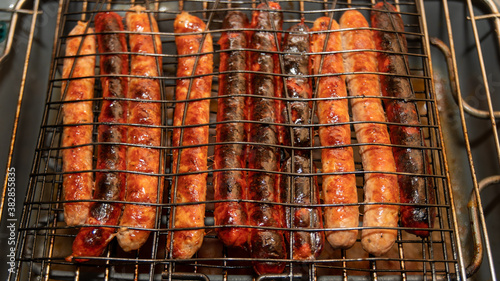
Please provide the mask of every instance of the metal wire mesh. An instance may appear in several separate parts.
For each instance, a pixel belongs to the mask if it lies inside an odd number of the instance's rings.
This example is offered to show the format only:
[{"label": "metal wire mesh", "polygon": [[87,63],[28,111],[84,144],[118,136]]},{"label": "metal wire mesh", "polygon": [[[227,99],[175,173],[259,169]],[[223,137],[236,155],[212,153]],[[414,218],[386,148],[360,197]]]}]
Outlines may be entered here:
[{"label": "metal wire mesh", "polygon": [[[240,250],[225,247],[218,240],[214,230],[213,214],[214,204],[212,178],[214,172],[212,155],[214,149],[217,106],[219,46],[214,43],[214,66],[212,94],[210,98],[209,149],[209,169],[201,172],[208,174],[207,198],[206,204],[205,237],[203,246],[193,258],[186,260],[173,260],[166,241],[173,225],[169,218],[170,214],[179,204],[173,202],[170,193],[174,176],[172,166],[172,136],[174,127],[172,121],[174,109],[179,102],[175,100],[176,72],[177,59],[173,21],[180,10],[186,10],[204,20],[215,43],[221,37],[223,17],[228,10],[241,10],[249,16],[259,2],[226,0],[204,1],[82,1],[61,1],[57,35],[44,114],[30,182],[23,211],[18,247],[19,271],[11,276],[11,280],[53,279],[58,280],[118,279],[135,280],[181,279],[186,280],[249,280],[254,277],[249,256]],[[157,204],[159,211],[156,226],[147,243],[138,251],[126,253],[113,240],[104,255],[79,264],[67,262],[63,259],[71,253],[71,244],[79,228],[65,226],[63,218],[61,135],[62,137],[61,103],[62,82],[61,73],[67,36],[78,20],[92,21],[97,12],[111,10],[123,15],[132,4],[143,5],[158,22],[163,51],[161,55],[163,75],[154,78],[161,80],[163,113],[161,152],[164,163],[164,173],[157,174],[165,182],[164,201]],[[361,249],[359,238],[353,248],[348,250],[333,250],[326,245],[322,255],[316,260],[300,261],[289,258],[285,260],[287,266],[283,275],[261,276],[260,279],[304,279],[361,280],[370,279],[391,280],[452,280],[462,271],[459,265],[456,244],[456,227],[453,223],[446,164],[433,91],[432,71],[429,65],[429,48],[422,2],[395,2],[405,23],[405,34],[409,41],[408,52],[411,80],[416,97],[422,130],[425,140],[421,147],[429,154],[431,173],[422,175],[435,188],[435,204],[425,206],[436,208],[436,223],[429,238],[422,239],[407,233],[404,227],[398,227],[397,243],[388,254],[382,257],[370,256]],[[283,31],[303,19],[310,26],[320,16],[330,16],[337,20],[345,10],[358,9],[368,18],[374,1],[344,1],[328,2],[312,1],[278,1],[283,9],[284,22]],[[320,167],[320,154],[322,147],[315,133],[318,128],[317,121],[315,117],[307,127],[315,139],[310,148],[313,168]],[[358,153],[360,145],[352,134],[352,146],[354,150],[358,193],[362,196],[364,170]],[[100,83],[96,82],[96,98],[92,100],[95,119],[92,125],[97,133],[99,109],[102,101]],[[322,175],[319,170],[316,174],[320,185]],[[293,208],[294,204],[283,204],[287,208]],[[291,247],[287,257],[293,256]],[[313,97],[313,104],[319,100]]]}]

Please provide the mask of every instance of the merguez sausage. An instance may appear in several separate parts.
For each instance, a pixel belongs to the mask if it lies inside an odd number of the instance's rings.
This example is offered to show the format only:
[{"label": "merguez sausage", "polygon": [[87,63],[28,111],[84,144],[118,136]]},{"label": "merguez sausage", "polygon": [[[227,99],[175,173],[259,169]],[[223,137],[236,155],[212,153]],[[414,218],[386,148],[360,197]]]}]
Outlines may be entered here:
[{"label": "merguez sausage", "polygon": [[[407,68],[408,62],[406,55],[383,53],[378,54],[378,71],[397,75],[384,75],[380,77],[383,96],[401,98],[384,100],[388,121],[402,124],[389,126],[391,140],[393,144],[411,147],[423,146],[422,134],[419,127],[420,123],[418,116],[416,102],[404,100],[416,97],[412,91],[409,78],[403,76],[409,75]],[[398,172],[416,174],[414,175],[399,175],[398,179],[400,190],[400,203],[426,204],[434,202],[432,186],[427,187],[425,177],[419,176],[426,173],[424,152],[422,149],[393,147],[393,152]],[[372,27],[388,31],[376,31],[374,38],[377,49],[391,52],[402,53],[408,52],[404,31],[404,25],[401,17],[392,4],[381,2],[374,6],[371,16]],[[401,206],[401,222],[403,227],[426,228],[432,227],[434,208],[411,206]],[[409,230],[408,232],[424,237],[429,236],[429,231],[423,230]]]},{"label": "merguez sausage", "polygon": [[92,203],[87,223],[97,227],[82,227],[73,243],[73,256],[100,256],[115,234],[116,228],[108,227],[101,227],[100,225],[117,226],[122,210],[122,203],[108,203],[107,200],[123,200],[125,196],[125,188],[126,176],[124,172],[118,172],[126,170],[126,146],[122,144],[126,141],[127,132],[125,126],[117,124],[126,122],[127,114],[127,102],[119,99],[126,97],[128,82],[127,77],[113,75],[128,74],[128,58],[124,33],[114,33],[123,30],[122,18],[114,12],[104,12],[96,14],[95,21],[96,33],[103,33],[97,36],[100,55],[100,64],[102,77],[101,81],[103,92],[103,99],[99,118],[98,135],[98,141],[103,144],[98,145],[97,158],[97,169],[106,171],[97,172],[93,198],[101,201]]},{"label": "merguez sausage", "polygon": [[[358,205],[342,206],[342,204],[352,204],[358,202],[355,177],[353,173],[355,169],[352,148],[348,145],[352,142],[349,124],[337,125],[337,123],[344,123],[349,121],[347,95],[344,77],[338,74],[344,72],[343,62],[341,53],[323,55],[323,63],[320,71],[321,55],[313,55],[313,74],[330,74],[319,78],[318,98],[327,100],[318,100],[318,117],[320,126],[319,133],[320,142],[322,146],[340,146],[331,148],[323,148],[321,153],[322,173],[327,173],[323,177],[322,187],[324,199],[324,204],[340,204],[337,206],[324,208],[325,228],[339,228],[336,230],[327,232],[327,238],[332,247],[345,249],[350,247],[355,243],[358,231],[356,229],[350,230],[340,230],[344,228],[353,228],[358,227],[359,217]],[[341,43],[340,32],[335,32],[338,28],[338,24],[333,20],[326,48],[324,51],[324,43],[327,36],[327,32],[319,33],[328,30],[330,21],[329,17],[321,17],[315,21],[312,31],[319,32],[313,34],[311,52],[333,52],[341,50]]]},{"label": "merguez sausage", "polygon": [[[173,143],[174,147],[189,145],[197,146],[173,150],[173,173],[179,173],[198,172],[193,174],[174,177],[172,192],[177,191],[172,197],[176,204],[205,201],[206,197],[207,171],[207,154],[209,111],[209,100],[213,76],[207,75],[202,77],[181,79],[177,80],[176,93],[176,101],[182,101],[176,104],[174,115],[174,122]],[[213,70],[213,53],[212,38],[210,33],[203,34],[206,30],[205,23],[200,19],[185,12],[183,12],[176,17],[174,24],[174,30],[176,34],[176,47],[179,55],[194,55],[187,57],[178,57],[177,77],[181,78],[189,76],[211,74]],[[183,259],[192,257],[202,244],[204,235],[204,228],[194,230],[176,230],[173,234],[173,258]],[[205,203],[200,204],[175,206],[174,228],[204,227]],[[198,55],[201,42],[204,42],[200,52],[208,54]],[[191,92],[188,93],[189,83],[192,83]],[[187,110],[185,120],[183,120],[184,110]],[[194,71],[194,63],[198,60],[196,69]],[[193,127],[181,128],[178,127],[193,125]],[[183,134],[182,143],[180,139],[181,130]],[[192,99],[202,99],[194,101],[188,101]]]},{"label": "merguez sausage", "polygon": [[[92,170],[92,156],[93,152],[92,141],[92,125],[75,125],[81,123],[89,123],[93,122],[92,101],[71,102],[73,101],[90,99],[94,98],[94,86],[95,78],[79,78],[83,77],[92,77],[95,73],[95,62],[96,42],[95,35],[87,35],[83,38],[84,32],[93,33],[93,28],[87,28],[88,23],[79,22],[68,35],[77,37],[69,37],[66,42],[66,47],[62,79],[73,78],[68,82],[63,80],[61,89],[63,96],[64,101],[69,101],[62,106],[63,122],[64,126],[62,139],[63,177],[63,194],[64,200],[91,200],[93,185],[92,173],[71,173],[79,171]],[[64,218],[67,225],[71,226],[85,224],[89,213],[90,202],[73,202],[64,204]],[[74,55],[82,55],[75,60]],[[78,146],[73,148],[65,148],[63,147]]]},{"label": "merguez sausage", "polygon": [[[372,31],[367,29],[368,23],[360,12],[353,10],[344,13],[340,19],[340,28],[345,29],[355,29],[342,32],[342,41],[343,49],[350,52],[344,53],[344,61],[345,71],[355,73],[346,77],[350,96],[358,97],[351,100],[353,120],[360,123],[355,123],[354,127],[358,143],[367,145],[360,146],[360,153],[364,170],[369,172],[365,174],[365,203],[399,203],[399,194],[395,163],[390,144],[390,137],[385,124],[368,122],[385,122],[386,119],[380,98],[358,98],[363,96],[381,96],[380,84],[378,75],[357,73],[358,72],[377,72],[377,56],[376,52],[357,51],[364,49],[375,49]],[[389,251],[395,241],[397,234],[398,214],[399,206],[395,205],[364,205],[363,227],[386,227],[394,229],[362,229],[361,241],[362,247],[371,254],[379,256]]]},{"label": "merguez sausage", "polygon": [[[128,229],[129,227],[140,228],[154,228],[157,215],[157,211],[155,206],[129,204],[134,202],[151,203],[161,203],[163,185],[160,177],[134,173],[127,174],[126,201],[120,223],[120,229],[117,234],[117,240],[124,251],[138,250],[147,240],[151,231],[145,231],[134,229]],[[134,100],[129,102],[129,109],[128,124],[155,126],[161,125],[161,102],[160,84],[158,79],[140,78],[134,76],[146,76],[155,77],[159,76],[162,67],[161,58],[154,56],[132,54],[129,86],[128,97]],[[161,128],[134,126],[128,126],[128,143],[133,145],[127,147],[127,171],[151,174],[163,172],[160,160],[160,151],[157,147],[161,144]],[[159,35],[141,34],[140,33],[158,32],[158,27],[154,18],[150,14],[142,12],[146,8],[139,6],[134,6],[126,15],[127,30],[131,32],[129,36],[130,51],[134,53],[149,54],[161,54],[161,41]]]},{"label": "merguez sausage", "polygon": [[[246,199],[246,173],[240,170],[216,172],[220,169],[245,168],[244,151],[245,146],[242,142],[246,141],[245,124],[241,121],[245,120],[245,99],[247,80],[247,73],[235,72],[237,73],[219,74],[219,93],[217,117],[217,122],[224,122],[217,125],[214,168],[214,180],[215,200],[223,200]],[[247,35],[245,31],[239,30],[248,26],[248,20],[244,13],[236,11],[230,11],[226,16],[223,23],[223,28],[228,31],[223,32],[219,43],[223,52],[220,53],[220,72],[231,71],[246,71],[247,52],[240,49],[247,48]],[[221,226],[228,225],[243,226],[247,224],[247,213],[244,203],[232,202],[215,203],[214,217],[216,225]],[[216,229],[219,238],[228,246],[242,247],[247,243],[248,229],[239,227],[228,228],[220,227]],[[233,123],[225,123],[231,121],[240,121]],[[238,29],[233,31],[230,29]]]},{"label": "merguez sausage", "polygon": [[[261,10],[253,11],[251,29],[258,29],[251,36],[250,48],[256,51],[250,51],[249,60],[250,69],[258,74],[250,74],[249,85],[249,94],[253,96],[247,100],[248,106],[248,119],[260,123],[250,123],[248,127],[248,141],[255,144],[249,147],[247,156],[248,168],[259,171],[248,171],[248,198],[262,203],[248,203],[248,210],[249,224],[253,226],[284,227],[282,208],[272,204],[280,201],[280,188],[279,175],[268,172],[279,171],[280,152],[274,145],[280,144],[280,134],[278,126],[271,124],[280,122],[280,103],[271,98],[281,95],[281,87],[275,83],[280,80],[271,74],[279,71],[278,55],[269,52],[278,50],[280,40],[274,37],[281,34],[273,32],[273,25],[276,30],[280,30],[282,22],[281,8],[276,2],[270,2],[268,7],[264,2],[256,8]],[[261,259],[286,259],[285,243],[282,231],[257,228],[251,228],[249,239],[252,258]],[[273,273],[281,273],[286,265],[282,262],[255,261],[254,268],[258,274]],[[273,8],[276,12],[264,11]]]},{"label": "merguez sausage", "polygon": [[[284,57],[284,74],[291,75],[284,80],[289,100],[287,101],[291,119],[286,123],[298,125],[307,125],[311,119],[311,112],[308,99],[312,97],[311,79],[303,76],[309,75],[310,65],[310,58],[308,54],[310,50],[309,28],[302,22],[291,27],[285,37],[283,45]],[[315,178],[300,176],[282,176],[283,186],[281,190],[286,197],[283,201],[298,204],[319,204],[319,191]],[[315,259],[321,252],[324,242],[324,231],[315,232],[307,231],[292,231],[293,259]],[[320,208],[296,208],[287,208],[286,224],[288,228],[323,228]],[[290,172],[297,173],[311,173],[311,164],[307,156],[309,152],[304,150],[295,150],[293,157],[288,158],[284,165],[283,171]],[[289,129],[284,130],[287,136],[285,144],[291,145],[292,149],[296,147],[311,147],[310,128],[298,126],[291,128],[292,134]],[[284,114],[285,120],[288,120],[288,114]]]}]

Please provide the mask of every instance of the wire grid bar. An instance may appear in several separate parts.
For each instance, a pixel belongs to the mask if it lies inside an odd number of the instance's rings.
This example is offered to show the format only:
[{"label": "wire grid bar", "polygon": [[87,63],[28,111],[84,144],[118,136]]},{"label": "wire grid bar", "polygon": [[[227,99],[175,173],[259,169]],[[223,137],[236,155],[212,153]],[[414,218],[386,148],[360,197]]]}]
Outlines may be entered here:
[{"label": "wire grid bar", "polygon": [[[172,144],[171,139],[173,131],[172,116],[176,104],[175,95],[177,57],[175,50],[173,22],[181,7],[206,21],[214,42],[214,69],[209,130],[210,134],[209,155],[213,155],[215,137],[219,47],[216,43],[220,37],[222,20],[227,11],[240,10],[250,16],[257,3],[253,1],[112,1],[61,1],[61,10],[44,115],[22,219],[19,248],[20,270],[10,280],[29,280],[40,277],[44,279],[79,280],[95,279],[156,280],[162,277],[169,279],[203,279],[203,275],[215,280],[233,276],[252,279],[253,272],[249,262],[254,261],[239,250],[224,247],[217,239],[213,224],[213,189],[211,182],[214,170],[208,169],[208,186],[207,207],[204,245],[191,260],[174,260],[170,258],[167,237],[171,230],[170,213],[178,204],[171,203],[169,191],[172,185]],[[156,175],[165,180],[164,203],[158,204],[159,210],[157,225],[147,243],[138,251],[126,254],[113,240],[102,257],[92,258],[89,262],[75,265],[64,260],[67,255],[78,229],[64,225],[62,211],[62,161],[60,144],[63,125],[61,121],[61,72],[67,35],[78,20],[92,20],[98,11],[114,10],[123,16],[132,3],[146,6],[148,12],[157,19],[163,47],[163,75],[158,77],[162,84],[163,96],[162,105],[164,118],[161,127],[163,139],[159,148],[165,163],[164,172]],[[421,4],[413,2],[393,2],[401,11],[401,15],[405,23],[405,35],[409,38],[408,51],[410,66],[410,75],[416,96],[425,142],[420,148],[428,152],[432,171],[428,174],[420,175],[435,186],[437,218],[430,238],[422,239],[405,232],[403,227],[398,227],[398,238],[393,252],[383,257],[372,257],[361,250],[359,239],[353,248],[347,251],[333,250],[327,246],[318,260],[313,261],[283,260],[288,263],[284,274],[275,278],[292,280],[297,276],[314,280],[320,277],[369,278],[401,278],[409,280],[443,279],[452,280],[459,269],[454,245],[455,229],[451,219],[451,207],[439,129],[437,124],[428,58],[423,45],[425,32],[421,26]],[[304,22],[310,26],[315,19],[326,15],[338,20],[343,11],[350,9],[358,9],[368,18],[373,1],[337,1],[333,9],[331,3],[320,1],[280,1],[283,10],[284,20],[283,34],[291,26],[304,18]],[[355,158],[358,194],[363,194],[362,189],[364,172],[358,154],[359,146],[353,134],[352,140]],[[101,102],[99,76],[97,74],[94,104],[94,122],[90,123],[94,129],[94,140],[97,140],[98,115]],[[321,146],[317,137],[310,148],[312,163],[319,167]],[[318,130],[317,119],[308,126],[309,130]],[[321,184],[321,173],[314,173],[306,176],[317,176]],[[282,204],[288,208],[297,207],[292,204]],[[209,156],[209,167],[213,166],[213,160]]]}]

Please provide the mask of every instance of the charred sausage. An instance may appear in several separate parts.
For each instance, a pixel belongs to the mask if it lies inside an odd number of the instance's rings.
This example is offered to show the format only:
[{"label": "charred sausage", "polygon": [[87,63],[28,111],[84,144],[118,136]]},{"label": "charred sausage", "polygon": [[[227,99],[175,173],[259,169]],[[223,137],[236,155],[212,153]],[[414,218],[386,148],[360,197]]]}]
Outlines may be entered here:
[{"label": "charred sausage", "polygon": [[[320,77],[318,87],[318,98],[325,99],[317,101],[318,109],[317,113],[320,125],[319,134],[321,146],[330,146],[327,148],[323,148],[321,153],[322,173],[327,173],[323,177],[322,187],[325,204],[339,204],[339,206],[324,207],[324,222],[326,228],[337,228],[338,230],[330,231],[326,233],[329,243],[335,248],[349,248],[355,243],[358,231],[354,229],[350,230],[340,230],[344,228],[353,228],[358,227],[359,217],[359,210],[357,205],[343,206],[341,204],[352,204],[358,202],[354,169],[353,149],[348,145],[352,142],[349,124],[336,124],[349,122],[347,95],[344,77],[338,73],[344,73],[343,61],[341,53],[331,53],[323,56],[323,61],[321,65],[321,55],[313,55],[313,74],[329,74],[328,76]],[[333,52],[341,50],[341,41],[340,32],[336,32],[338,25],[334,20],[331,24],[331,32],[329,33],[330,18],[322,17],[315,21],[312,31],[319,32],[313,34],[311,45],[311,52]],[[329,37],[324,51],[324,44],[328,33]]]},{"label": "charred sausage", "polygon": [[[251,97],[247,100],[248,106],[248,119],[260,123],[250,123],[247,129],[248,141],[255,144],[249,146],[247,156],[248,168],[257,170],[248,172],[248,184],[247,189],[249,199],[261,202],[261,203],[248,203],[248,210],[249,224],[253,226],[262,226],[279,228],[284,226],[283,209],[272,203],[280,202],[280,191],[279,175],[270,172],[279,172],[280,152],[274,145],[280,144],[280,132],[278,127],[272,123],[279,123],[281,116],[281,104],[272,97],[281,96],[281,87],[276,82],[280,80],[271,74],[279,72],[279,59],[277,54],[269,53],[271,51],[277,51],[280,43],[279,37],[280,33],[276,33],[272,30],[281,30],[282,21],[281,8],[276,2],[269,2],[269,7],[264,3],[259,5],[252,15],[251,29],[258,29],[251,36],[249,60],[250,70],[258,72],[249,76],[249,93]],[[282,259],[286,257],[285,243],[282,231],[257,228],[251,228],[249,242],[252,258],[261,259]],[[280,262],[255,261],[254,268],[258,274],[273,273],[281,273],[284,269],[285,264]],[[269,9],[276,10],[270,13]]]},{"label": "charred sausage", "polygon": [[[384,100],[388,121],[402,124],[389,126],[391,140],[393,144],[415,147],[422,146],[423,142],[418,115],[416,103],[405,99],[416,98],[411,88],[410,81],[405,75],[409,75],[407,67],[408,63],[406,55],[401,54],[379,53],[378,60],[378,68],[379,72],[394,74],[380,76],[383,96],[401,98]],[[393,152],[396,163],[397,172],[410,173],[414,175],[399,175],[398,179],[400,190],[400,202],[418,205],[434,203],[431,186],[427,186],[425,178],[421,176],[427,171],[425,167],[424,149],[394,147]],[[388,31],[376,31],[374,38],[377,49],[397,53],[408,53],[406,38],[404,34],[404,24],[395,7],[388,3],[380,2],[374,6],[371,16],[372,27]],[[401,207],[401,222],[403,227],[422,228],[407,231],[422,237],[429,236],[429,231],[423,230],[432,226],[434,210],[426,207],[406,205]]]},{"label": "charred sausage", "polygon": [[[80,171],[88,171],[92,169],[92,156],[93,152],[92,141],[92,125],[77,125],[81,123],[89,123],[93,122],[92,101],[72,102],[74,101],[92,99],[94,95],[94,78],[82,78],[95,76],[95,62],[96,42],[95,35],[83,35],[87,33],[93,33],[93,28],[87,27],[88,23],[79,22],[68,35],[76,37],[70,37],[66,42],[66,47],[62,79],[73,78],[68,82],[63,79],[62,86],[63,100],[69,102],[62,105],[63,122],[64,126],[62,140],[62,147],[74,147],[62,149],[63,167],[63,194],[64,200],[91,200],[93,185],[92,172],[82,173],[72,173]],[[66,224],[70,226],[84,224],[89,214],[90,202],[64,203],[64,217]],[[74,55],[81,55],[75,61]]]},{"label": "charred sausage", "polygon": [[98,141],[103,144],[98,145],[97,158],[97,169],[102,171],[96,173],[95,189],[93,198],[101,201],[92,203],[87,223],[96,227],[82,227],[73,243],[73,256],[98,256],[102,254],[107,245],[114,237],[117,228],[105,226],[116,226],[122,213],[122,203],[109,203],[108,200],[123,200],[125,196],[125,188],[126,174],[122,171],[126,170],[126,146],[120,143],[126,142],[127,131],[125,125],[117,125],[127,122],[127,102],[119,99],[127,97],[128,81],[126,77],[114,75],[128,74],[128,60],[127,49],[124,33],[114,33],[123,30],[122,17],[113,12],[105,12],[96,14],[95,21],[96,33],[102,33],[97,36],[99,50],[101,54],[100,59],[101,75],[105,75],[101,78],[103,100],[99,117]]},{"label": "charred sausage", "polygon": [[[310,68],[310,41],[309,28],[302,22],[291,27],[285,37],[283,45],[284,57],[284,74],[291,75],[285,79],[285,84],[288,101],[287,110],[290,110],[290,114],[284,114],[288,124],[302,125],[308,124],[311,119],[311,112],[308,99],[312,98],[312,90],[311,81],[308,77]],[[283,176],[283,194],[287,197],[282,201],[298,204],[319,204],[319,189],[314,178],[302,176]],[[324,232],[295,231],[290,233],[294,259],[314,259],[318,257],[323,247],[324,241]],[[287,208],[286,224],[288,228],[323,228],[320,208],[297,208]],[[292,172],[293,165],[293,173],[311,173],[311,164],[304,150],[295,150],[292,156],[286,161],[282,170],[286,172]],[[295,147],[311,147],[310,128],[297,126],[285,131],[287,137],[284,143]],[[290,115],[291,120],[287,120]]]},{"label": "charred sausage", "polygon": [[[282,181],[284,186],[283,190],[289,202],[302,205],[319,204],[320,200],[319,189],[316,182],[316,178],[306,177],[308,176],[293,175],[295,176],[285,176]],[[310,260],[315,259],[320,255],[324,244],[324,231],[290,231],[293,254],[294,259],[304,260],[306,259]],[[286,217],[286,224],[289,229],[308,229],[312,228],[321,229],[323,226],[320,208],[308,208],[296,207],[294,208],[287,208]],[[285,172],[292,173],[292,160],[293,162],[293,173],[298,174],[308,174],[312,172],[310,160],[302,155],[295,155],[285,161],[283,171]]]},{"label": "charred sausage", "polygon": [[[174,122],[173,143],[174,147],[189,145],[198,145],[198,146],[173,150],[173,174],[179,173],[198,172],[190,175],[175,176],[172,189],[172,196],[177,204],[205,201],[206,197],[207,171],[207,154],[209,111],[209,99],[211,90],[212,76],[208,75],[213,72],[213,53],[212,38],[210,33],[205,33],[206,25],[202,20],[186,12],[183,12],[176,17],[174,24],[175,38],[177,49],[179,55],[193,55],[179,57],[178,62],[177,77],[181,78],[196,75],[207,75],[202,77],[181,79],[177,80],[176,91],[176,101],[184,101],[176,104],[174,115]],[[194,230],[176,230],[173,234],[173,258],[190,258],[202,245],[204,234],[204,229]],[[205,203],[190,205],[175,206],[174,228],[178,229],[204,226]],[[205,55],[199,55],[200,46],[203,42],[201,51]],[[194,69],[194,62],[198,60],[196,69]],[[188,93],[190,83],[192,83],[191,91]],[[186,109],[186,119],[182,118]],[[183,135],[181,144],[181,130]],[[180,126],[191,126],[185,128]]]},{"label": "charred sausage", "polygon": [[[149,203],[161,203],[163,185],[159,176],[145,175],[150,174],[161,173],[160,151],[157,147],[161,144],[161,128],[138,126],[128,126],[127,144],[134,144],[127,147],[127,171],[145,173],[147,174],[131,173],[127,174],[126,197],[126,202],[120,222],[120,229],[117,234],[117,240],[124,251],[138,250],[147,240],[151,231],[146,231],[127,228],[154,228],[157,216],[156,206],[129,204],[134,202]],[[134,6],[126,14],[127,30],[131,32],[129,36],[129,44],[131,53],[139,53],[147,55],[131,54],[131,63],[129,89],[127,96],[131,100],[129,104],[129,110],[128,123],[134,125],[142,125],[157,126],[161,125],[161,96],[159,79],[140,78],[136,76],[144,76],[155,77],[159,76],[162,67],[161,58],[152,55],[161,53],[161,41],[159,35],[140,34],[143,33],[158,32],[158,27],[155,19],[149,14],[143,12],[146,8],[139,6]]]},{"label": "charred sausage", "polygon": [[[399,194],[395,163],[390,144],[389,133],[385,124],[370,122],[386,122],[385,115],[380,98],[353,98],[351,101],[353,120],[361,123],[355,123],[354,127],[358,143],[366,145],[360,145],[360,154],[364,170],[370,172],[365,174],[364,192],[366,203],[399,203]],[[355,97],[372,96],[381,96],[379,77],[374,74],[363,74],[357,72],[377,72],[377,56],[376,52],[358,51],[364,49],[375,49],[372,31],[367,29],[368,23],[360,12],[353,10],[344,13],[340,19],[340,28],[345,29],[354,29],[342,32],[342,41],[343,49],[350,52],[344,53],[344,63],[345,71],[354,74],[345,76],[350,95]],[[398,215],[399,206],[393,205],[374,204],[364,206],[363,227],[384,227],[392,229],[378,229],[374,228],[362,230],[361,241],[362,247],[368,252],[376,256],[382,255],[389,251],[394,243],[397,235]]]},{"label": "charred sausage", "polygon": [[[222,122],[216,126],[216,139],[217,145],[214,152],[215,156],[214,166],[215,170],[236,168],[237,169],[245,168],[244,151],[245,146],[243,143],[246,139],[244,120],[245,120],[245,99],[247,78],[245,73],[238,72],[219,75],[219,93],[217,117],[217,122]],[[220,72],[241,71],[246,71],[247,52],[240,49],[247,48],[247,34],[240,29],[248,27],[248,20],[244,13],[236,11],[230,11],[226,16],[223,23],[223,29],[225,29],[218,43],[221,47],[220,60]],[[219,238],[228,246],[242,247],[247,243],[248,229],[240,227],[247,224],[247,213],[244,203],[234,202],[215,203],[214,217],[216,226],[240,226],[227,228],[221,227],[216,229]],[[246,199],[246,173],[241,170],[229,171],[214,172],[214,180],[215,200],[225,200]],[[231,121],[240,121],[233,123],[227,123]]]}]

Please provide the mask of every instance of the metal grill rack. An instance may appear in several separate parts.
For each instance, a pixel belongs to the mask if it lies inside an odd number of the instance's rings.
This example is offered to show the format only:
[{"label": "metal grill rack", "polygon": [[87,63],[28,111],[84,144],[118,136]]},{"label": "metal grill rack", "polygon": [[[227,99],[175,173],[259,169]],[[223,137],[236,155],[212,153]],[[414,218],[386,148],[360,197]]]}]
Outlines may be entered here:
[{"label": "metal grill rack", "polygon": [[[171,138],[173,131],[172,116],[176,104],[175,94],[177,55],[175,51],[173,20],[181,10],[185,10],[205,20],[215,43],[220,38],[223,17],[228,10],[241,10],[249,16],[259,2],[248,0],[137,1],[61,0],[46,102],[39,138],[19,230],[18,247],[18,271],[10,276],[10,280],[161,280],[250,280],[256,277],[250,265],[252,261],[246,253],[225,247],[216,238],[213,223],[213,203],[212,168],[208,169],[208,186],[207,207],[204,245],[193,258],[186,260],[173,260],[167,245],[167,237],[173,228],[168,216],[176,206],[171,200],[169,191],[172,186],[172,145]],[[163,75],[157,78],[161,81],[163,115],[161,153],[165,161],[164,174],[159,174],[165,181],[164,202],[157,204],[160,214],[148,242],[138,252],[124,253],[114,240],[103,255],[81,264],[68,263],[63,259],[71,253],[71,245],[78,229],[66,226],[63,220],[62,202],[62,166],[60,141],[62,132],[61,111],[61,73],[67,35],[78,20],[91,20],[100,11],[111,10],[123,15],[132,4],[143,5],[158,22],[163,48]],[[320,257],[312,262],[286,259],[287,267],[282,275],[266,275],[256,278],[261,280],[283,279],[296,280],[443,280],[466,279],[466,267],[462,253],[453,198],[450,186],[449,171],[437,109],[429,42],[423,1],[395,1],[389,1],[398,8],[405,24],[405,34],[408,39],[410,74],[425,141],[422,147],[429,155],[431,172],[422,176],[435,187],[436,204],[426,206],[437,209],[436,223],[429,238],[422,239],[405,232],[405,228],[398,226],[398,238],[391,252],[382,257],[370,256],[362,250],[358,240],[353,248],[348,250],[333,250],[327,246]],[[374,1],[310,1],[278,1],[283,8],[284,30],[304,18],[309,27],[317,17],[328,16],[337,19],[348,9],[359,9],[367,18]],[[217,106],[219,45],[214,44],[214,67],[209,130],[210,134],[209,155],[213,155]],[[362,194],[364,172],[358,153],[359,147],[353,134],[352,140],[356,164],[357,194]],[[319,153],[322,148],[317,138],[311,148],[312,163],[320,167]],[[98,116],[100,105],[100,84],[96,78],[95,116]],[[317,119],[311,121],[310,130],[318,130]],[[488,114],[493,125],[495,121],[491,108]],[[484,229],[484,219],[480,210],[479,218]],[[93,123],[95,133],[98,125],[97,117]],[[209,156],[209,167],[213,166]]]}]

